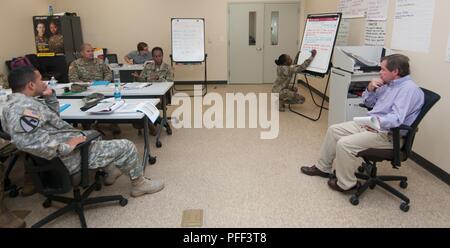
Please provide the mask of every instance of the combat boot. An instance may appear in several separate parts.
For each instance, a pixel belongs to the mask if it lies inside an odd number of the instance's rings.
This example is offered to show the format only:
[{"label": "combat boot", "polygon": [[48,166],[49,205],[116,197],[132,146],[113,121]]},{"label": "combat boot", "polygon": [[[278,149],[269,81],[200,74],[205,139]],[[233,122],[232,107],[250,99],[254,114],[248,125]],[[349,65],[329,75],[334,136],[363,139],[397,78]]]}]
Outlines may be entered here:
[{"label": "combat boot", "polygon": [[164,183],[160,181],[155,180],[151,180],[142,176],[137,179],[132,181],[131,196],[136,197],[143,196],[141,195],[155,193],[161,191],[164,187]]},{"label": "combat boot", "polygon": [[29,196],[30,196],[36,193],[36,189],[34,185],[31,177],[29,174],[25,173],[24,178],[24,183],[23,187],[21,191],[22,196],[26,197]]},{"label": "combat boot", "polygon": [[[3,205],[3,203],[0,203],[0,228],[25,228],[26,226],[26,222],[15,215],[5,207],[1,205]],[[1,198],[0,201],[2,201]]]},{"label": "combat boot", "polygon": [[104,183],[107,187],[115,183],[114,182],[124,173],[114,165],[113,164],[106,166],[104,170],[106,173],[106,175],[104,179]]}]

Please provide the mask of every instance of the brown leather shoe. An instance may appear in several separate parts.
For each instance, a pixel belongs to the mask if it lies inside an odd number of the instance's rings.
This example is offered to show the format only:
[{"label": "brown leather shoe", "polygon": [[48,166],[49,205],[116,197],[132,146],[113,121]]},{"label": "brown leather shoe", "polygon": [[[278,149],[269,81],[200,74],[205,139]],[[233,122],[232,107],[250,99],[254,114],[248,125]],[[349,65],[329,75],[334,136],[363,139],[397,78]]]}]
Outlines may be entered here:
[{"label": "brown leather shoe", "polygon": [[339,192],[349,194],[354,193],[354,191],[359,189],[360,185],[361,187],[359,180],[356,184],[356,185],[351,188],[347,190],[342,189],[337,183],[337,179],[335,178],[333,178],[328,181],[328,186],[332,189]]},{"label": "brown leather shoe", "polygon": [[310,167],[303,166],[302,168],[301,166],[301,172],[309,176],[318,176],[326,178],[328,178],[330,177],[330,173],[328,173],[324,172],[319,169],[314,165]]}]

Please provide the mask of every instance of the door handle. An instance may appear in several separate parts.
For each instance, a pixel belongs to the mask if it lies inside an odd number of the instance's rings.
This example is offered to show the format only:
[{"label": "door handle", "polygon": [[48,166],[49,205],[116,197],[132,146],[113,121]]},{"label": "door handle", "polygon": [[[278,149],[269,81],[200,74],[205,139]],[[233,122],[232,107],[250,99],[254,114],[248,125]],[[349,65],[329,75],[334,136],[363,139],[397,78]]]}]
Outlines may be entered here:
[{"label": "door handle", "polygon": [[259,51],[262,51],[262,48],[258,48],[255,50]]}]

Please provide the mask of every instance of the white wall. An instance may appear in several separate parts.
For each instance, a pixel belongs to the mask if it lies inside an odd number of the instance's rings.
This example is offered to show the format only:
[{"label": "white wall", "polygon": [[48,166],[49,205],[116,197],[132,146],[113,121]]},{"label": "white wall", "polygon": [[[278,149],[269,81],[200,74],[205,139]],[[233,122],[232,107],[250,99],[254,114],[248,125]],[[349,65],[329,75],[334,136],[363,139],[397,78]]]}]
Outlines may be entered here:
[{"label": "white wall", "polygon": [[34,34],[32,16],[39,15],[47,15],[49,0],[0,0],[0,29],[2,33],[0,41],[0,58],[1,66],[0,73],[6,73],[7,69],[4,61],[11,59],[13,57],[22,56],[26,54],[35,53],[36,51],[34,40]]},{"label": "white wall", "polygon": [[[140,41],[147,42],[150,47],[161,46],[165,52],[165,61],[169,63],[170,45],[170,18],[175,17],[184,17],[205,18],[206,52],[208,56],[208,80],[227,80],[227,52],[227,21],[228,16],[227,9],[228,2],[244,2],[237,0],[141,0],[98,0],[94,1],[84,0],[73,1],[69,0],[54,0],[56,12],[65,11],[76,12],[81,18],[84,40],[91,43],[95,46],[104,47],[119,55],[119,60],[123,62],[123,57],[130,51],[136,48],[136,44]],[[176,66],[175,71],[175,79],[185,81],[203,78],[203,66]],[[290,2],[288,1],[274,0],[269,2]],[[245,2],[259,2],[254,0]]]}]

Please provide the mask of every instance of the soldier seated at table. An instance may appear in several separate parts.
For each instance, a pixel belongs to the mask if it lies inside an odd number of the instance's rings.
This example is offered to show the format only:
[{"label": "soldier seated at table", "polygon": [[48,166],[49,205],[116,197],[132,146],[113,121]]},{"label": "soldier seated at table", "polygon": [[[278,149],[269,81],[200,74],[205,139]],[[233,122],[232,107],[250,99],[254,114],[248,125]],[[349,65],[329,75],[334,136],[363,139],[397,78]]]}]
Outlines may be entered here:
[{"label": "soldier seated at table", "polygon": [[[76,146],[86,140],[85,134],[90,132],[76,129],[62,119],[59,114],[59,104],[54,91],[43,82],[41,74],[35,69],[31,67],[22,67],[11,71],[8,80],[13,93],[9,95],[1,116],[1,122],[5,132],[11,136],[11,141],[19,150],[50,160],[56,157],[60,158],[71,174],[79,173],[81,166],[81,156],[79,150],[75,150]],[[127,174],[131,181],[131,196],[136,197],[157,192],[163,189],[164,185],[162,181],[151,180],[144,177],[144,173],[137,149],[133,142],[125,139],[117,139],[113,140],[98,140],[93,142],[89,148],[88,169],[104,168],[107,174],[104,184],[111,185],[121,174]]]},{"label": "soldier seated at table", "polygon": [[[135,73],[133,74],[138,82],[172,82],[174,79],[174,75],[171,67],[167,63],[163,62],[163,55],[164,55],[162,47],[154,47],[151,52],[153,60],[152,62],[146,64],[140,74]],[[153,124],[149,124],[150,132],[152,135],[156,135],[156,129]],[[165,97],[166,101],[170,105],[171,99],[171,94],[169,91]],[[134,127],[139,129],[143,128],[138,124],[133,124]],[[157,122],[161,122],[160,117]]]},{"label": "soldier seated at table", "polygon": [[[69,67],[69,78],[70,82],[80,82],[103,81],[112,81],[112,73],[109,67],[100,59],[94,57],[94,49],[91,44],[87,43],[81,45],[80,50],[81,58],[73,61]],[[121,133],[120,127],[116,124],[111,124],[110,128],[113,134],[117,135]],[[84,124],[82,128],[90,129],[89,125]]]}]

